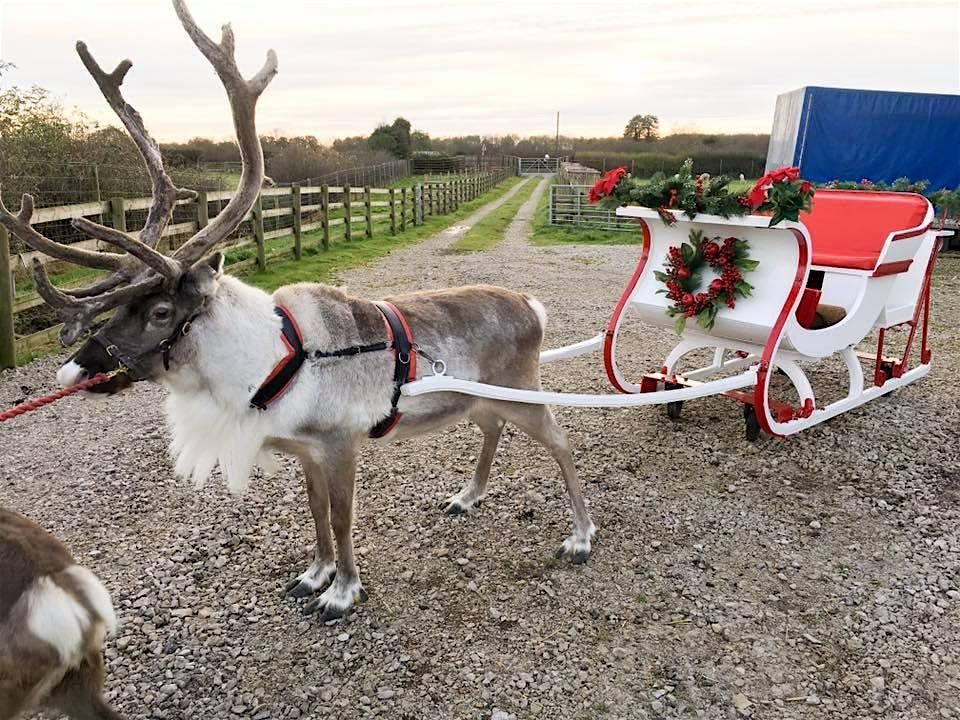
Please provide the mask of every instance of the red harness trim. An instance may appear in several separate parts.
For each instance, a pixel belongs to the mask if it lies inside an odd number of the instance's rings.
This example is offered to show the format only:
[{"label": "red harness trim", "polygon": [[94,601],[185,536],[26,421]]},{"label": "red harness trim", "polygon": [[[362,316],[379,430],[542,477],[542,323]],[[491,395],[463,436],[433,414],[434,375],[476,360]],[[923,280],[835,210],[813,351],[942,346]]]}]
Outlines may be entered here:
[{"label": "red harness trim", "polygon": [[277,305],[274,312],[282,319],[281,338],[288,352],[274,367],[270,373],[260,386],[251,401],[251,406],[261,410],[265,409],[287,391],[306,358],[303,347],[302,334],[292,313],[285,306]]}]

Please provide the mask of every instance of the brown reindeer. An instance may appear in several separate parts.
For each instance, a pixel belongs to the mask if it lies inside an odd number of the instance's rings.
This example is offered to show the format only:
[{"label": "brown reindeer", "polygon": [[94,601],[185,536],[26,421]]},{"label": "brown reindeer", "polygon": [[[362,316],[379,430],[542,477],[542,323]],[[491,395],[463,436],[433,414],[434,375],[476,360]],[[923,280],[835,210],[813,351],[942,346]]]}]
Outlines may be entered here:
[{"label": "brown reindeer", "polygon": [[0,720],[8,720],[23,712],[42,707],[55,708],[78,720],[111,720],[120,718],[101,697],[104,675],[103,645],[106,635],[115,629],[116,621],[109,594],[94,574],[76,563],[63,544],[30,520],[10,510],[0,508]]},{"label": "brown reindeer", "polygon": [[227,90],[243,164],[238,190],[224,210],[168,258],[155,249],[177,199],[191,195],[175,188],[163,168],[156,144],[148,135],[139,116],[122,98],[119,87],[131,63],[125,61],[109,75],[100,69],[82,44],[77,44],[82,60],[140,149],[153,182],[154,203],[139,238],[78,218],[73,225],[91,236],[126,251],[127,255],[70,248],[41,237],[30,225],[32,199],[25,196],[18,216],[0,208],[0,221],[27,245],[57,258],[114,272],[90,288],[65,292],[51,286],[41,262],[33,262],[37,289],[65,320],[60,341],[71,345],[107,309],[117,311],[57,373],[63,385],[123,366],[123,371],[97,391],[116,393],[135,381],[152,380],[165,386],[177,473],[201,483],[218,464],[232,489],[242,490],[254,465],[268,463],[271,450],[295,454],[303,466],[317,538],[313,563],[287,586],[293,597],[323,592],[306,606],[308,611],[322,610],[324,618],[339,617],[365,595],[353,560],[352,531],[356,455],[364,441],[389,442],[433,431],[467,417],[483,432],[483,444],[473,479],[446,503],[448,512],[465,512],[480,504],[503,425],[512,422],[545,447],[559,464],[573,511],[574,529],[558,551],[578,563],[588,560],[594,528],[584,503],[569,444],[549,408],[442,393],[420,397],[401,396],[399,387],[443,364],[456,377],[524,389],[540,389],[539,355],[547,313],[532,297],[504,289],[476,286],[396,296],[378,304],[317,283],[280,287],[272,296],[222,273],[223,255],[213,249],[226,241],[251,208],[264,181],[263,155],[254,124],[255,103],[277,70],[273,52],[253,80],[243,80],[234,60],[232,33],[227,25],[218,44],[198,29],[181,0],[173,4],[188,35],[213,66]]}]

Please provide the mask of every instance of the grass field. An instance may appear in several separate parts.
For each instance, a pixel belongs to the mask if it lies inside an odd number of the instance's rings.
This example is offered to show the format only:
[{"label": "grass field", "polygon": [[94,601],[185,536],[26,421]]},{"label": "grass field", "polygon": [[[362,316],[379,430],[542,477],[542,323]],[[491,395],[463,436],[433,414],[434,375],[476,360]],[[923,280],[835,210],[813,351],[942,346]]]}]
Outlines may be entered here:
[{"label": "grass field", "polygon": [[505,231],[516,215],[519,209],[530,197],[536,188],[538,181],[531,178],[519,192],[506,203],[472,227],[458,240],[449,248],[450,252],[457,253],[477,252],[491,248],[503,239]]}]

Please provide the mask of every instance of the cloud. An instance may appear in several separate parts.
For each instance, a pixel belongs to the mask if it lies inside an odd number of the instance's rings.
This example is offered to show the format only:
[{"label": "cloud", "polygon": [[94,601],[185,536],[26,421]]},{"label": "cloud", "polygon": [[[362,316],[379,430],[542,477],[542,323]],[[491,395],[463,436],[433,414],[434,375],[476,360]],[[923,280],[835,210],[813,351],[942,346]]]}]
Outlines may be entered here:
[{"label": "cloud", "polygon": [[[324,139],[368,132],[378,123],[402,115],[431,134],[504,133],[553,133],[555,111],[561,111],[562,132],[574,135],[617,134],[630,114],[657,113],[664,128],[694,125],[706,131],[768,131],[777,94],[809,84],[960,93],[959,21],[955,0],[929,0],[913,3],[890,0],[809,0],[801,5],[693,0],[673,6],[638,1],[600,10],[574,0],[485,0],[481,2],[358,0],[339,4],[289,0],[276,8],[257,0],[191,0],[193,15],[213,35],[226,19],[236,28],[239,65],[252,75],[272,45],[280,56],[280,73],[261,102],[258,125],[266,131],[314,134]],[[185,36],[167,2],[33,0],[29,3],[4,4],[0,22],[0,56],[18,63],[17,83],[41,85],[97,119],[110,120],[109,111],[73,52],[73,41],[82,37],[105,66],[129,55],[135,64],[124,87],[129,100],[140,109],[156,136],[166,139],[203,135],[230,137],[232,130],[224,94],[215,76]]]}]

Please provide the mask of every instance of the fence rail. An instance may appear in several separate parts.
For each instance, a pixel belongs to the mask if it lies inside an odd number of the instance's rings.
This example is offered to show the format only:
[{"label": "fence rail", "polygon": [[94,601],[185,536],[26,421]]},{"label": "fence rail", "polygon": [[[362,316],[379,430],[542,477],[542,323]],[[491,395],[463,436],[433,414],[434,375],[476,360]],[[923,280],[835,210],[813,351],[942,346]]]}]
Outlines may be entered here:
[{"label": "fence rail", "polygon": [[550,193],[548,221],[550,225],[619,231],[636,231],[636,223],[631,219],[617,217],[614,210],[602,209],[589,203],[587,197],[591,185],[565,185],[557,184],[550,187]]},{"label": "fence rail", "polygon": [[[482,195],[515,173],[512,167],[484,173],[449,176],[442,181],[397,188],[353,187],[349,185],[309,185],[264,189],[227,248],[229,270],[235,273],[255,268],[263,271],[270,260],[302,258],[304,233],[320,230],[316,250],[327,250],[333,241],[353,241],[378,235],[393,235],[424,223],[426,217],[455,212],[461,204]],[[27,280],[33,257],[47,264],[55,285],[57,272],[64,265],[40,253],[9,247],[7,232],[0,226],[0,369],[14,366],[17,355],[47,347],[59,331],[60,325],[15,334],[17,317],[45,304]],[[105,202],[52,207],[37,212],[31,223],[42,233],[59,228],[76,217],[102,218],[113,227],[137,237],[150,198],[116,199]],[[179,202],[159,244],[170,252],[221,212],[233,191],[200,192],[196,200]],[[292,243],[268,247],[268,240],[291,236]],[[98,240],[83,240],[70,244],[79,247],[98,247]],[[85,276],[75,284],[90,282],[91,276]]]}]

